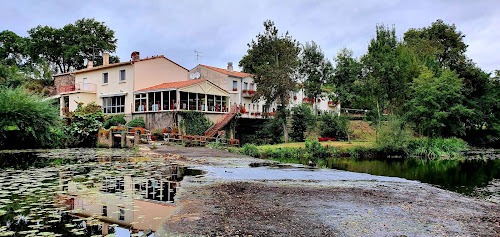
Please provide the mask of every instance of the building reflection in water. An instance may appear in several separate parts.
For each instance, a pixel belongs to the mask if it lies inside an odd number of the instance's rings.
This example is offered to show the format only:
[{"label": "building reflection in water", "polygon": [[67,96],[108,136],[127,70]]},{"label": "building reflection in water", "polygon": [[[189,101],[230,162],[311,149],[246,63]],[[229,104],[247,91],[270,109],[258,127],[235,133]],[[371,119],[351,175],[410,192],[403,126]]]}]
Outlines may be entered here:
[{"label": "building reflection in water", "polygon": [[102,234],[106,235],[108,232],[109,225],[119,226],[128,229],[133,233],[152,231],[156,231],[161,225],[164,220],[173,213],[176,207],[174,204],[174,198],[182,180],[182,171],[185,167],[180,167],[172,164],[169,168],[162,167],[161,171],[150,175],[120,175],[115,172],[113,173],[104,171],[100,179],[90,181],[85,179],[81,180],[74,177],[81,177],[82,173],[71,170],[61,171],[60,176],[61,191],[65,194],[60,194],[59,198],[71,212],[74,215],[86,217],[93,217],[103,222],[102,227]]}]

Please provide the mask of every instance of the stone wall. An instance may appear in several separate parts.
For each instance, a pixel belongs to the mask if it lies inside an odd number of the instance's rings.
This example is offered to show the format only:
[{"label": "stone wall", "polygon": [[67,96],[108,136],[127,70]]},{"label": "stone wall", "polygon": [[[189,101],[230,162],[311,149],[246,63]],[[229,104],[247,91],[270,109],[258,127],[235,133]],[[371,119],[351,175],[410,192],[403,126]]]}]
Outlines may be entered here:
[{"label": "stone wall", "polygon": [[133,114],[131,119],[138,118],[136,117],[141,117],[145,120],[146,129],[150,130],[155,129],[161,129],[169,127],[171,128],[176,126],[173,112],[160,112],[158,113],[156,112],[154,113]]},{"label": "stone wall", "polygon": [[73,75],[69,74],[63,74],[65,75],[55,76],[54,77],[54,83],[57,93],[58,93],[60,86],[65,86],[74,85],[75,83],[75,79]]}]

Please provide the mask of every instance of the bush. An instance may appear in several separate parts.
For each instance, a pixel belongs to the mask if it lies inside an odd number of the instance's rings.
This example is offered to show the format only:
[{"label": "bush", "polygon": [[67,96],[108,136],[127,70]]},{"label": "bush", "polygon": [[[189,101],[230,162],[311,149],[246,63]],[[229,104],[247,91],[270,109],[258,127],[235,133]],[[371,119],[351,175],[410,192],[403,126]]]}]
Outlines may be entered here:
[{"label": "bush", "polygon": [[206,130],[212,126],[213,122],[208,119],[204,114],[204,113],[196,111],[183,111],[179,113],[182,117],[182,123],[185,129],[186,134],[193,135],[198,135],[202,136],[204,135]]},{"label": "bush", "polygon": [[116,126],[125,125],[126,123],[125,119],[123,114],[119,114],[121,115],[116,115],[110,116],[107,118],[106,119],[103,126],[104,128],[108,129],[112,126]]},{"label": "bush", "polygon": [[310,107],[305,104],[301,104],[301,105],[293,108],[292,111],[292,130],[290,134],[290,137],[295,141],[301,142],[305,140],[304,133],[309,130],[310,130],[310,128],[314,126],[315,122],[315,119],[313,114],[312,113]]},{"label": "bush", "polygon": [[0,88],[0,148],[22,148],[53,147],[59,146],[63,133],[58,125],[59,119],[59,112],[57,107],[52,104],[49,100],[44,101],[39,95],[30,93],[20,88],[13,89],[11,88]]},{"label": "bush", "polygon": [[334,115],[330,113],[326,113],[320,116],[320,135],[323,137],[334,138],[338,140],[343,140],[347,139],[347,133],[346,133],[349,127],[349,121],[347,117]]},{"label": "bush", "polygon": [[407,148],[409,141],[413,138],[413,133],[404,122],[400,118],[394,117],[389,117],[387,122],[382,122],[379,126],[377,130],[376,143],[379,149],[384,152],[390,154],[402,154],[407,153]]},{"label": "bush", "polygon": [[331,156],[330,152],[323,146],[321,144],[317,139],[313,138],[308,138],[305,143],[305,151],[308,155],[310,159],[314,161],[314,160],[323,159]]},{"label": "bush", "polygon": [[259,156],[259,151],[256,145],[252,144],[246,144],[242,147],[241,152],[242,154],[258,158]]},{"label": "bush", "polygon": [[65,131],[69,137],[65,144],[68,146],[76,146],[95,147],[96,145],[99,128],[103,126],[104,115],[102,112],[102,107],[92,102],[87,105],[83,107],[83,103],[79,103],[77,108],[74,112],[69,112],[64,119],[65,125]]},{"label": "bush", "polygon": [[145,128],[145,123],[142,117],[138,117],[134,119],[133,119],[126,124],[127,127],[140,127]]}]

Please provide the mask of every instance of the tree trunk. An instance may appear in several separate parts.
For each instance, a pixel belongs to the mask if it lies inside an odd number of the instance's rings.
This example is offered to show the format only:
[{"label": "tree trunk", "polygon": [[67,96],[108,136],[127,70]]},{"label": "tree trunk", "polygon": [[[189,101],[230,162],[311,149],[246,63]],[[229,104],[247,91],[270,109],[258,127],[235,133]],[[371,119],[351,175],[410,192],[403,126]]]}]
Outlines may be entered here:
[{"label": "tree trunk", "polygon": [[283,122],[283,127],[284,139],[285,141],[283,142],[288,143],[289,141],[287,127],[286,120],[286,116]]}]

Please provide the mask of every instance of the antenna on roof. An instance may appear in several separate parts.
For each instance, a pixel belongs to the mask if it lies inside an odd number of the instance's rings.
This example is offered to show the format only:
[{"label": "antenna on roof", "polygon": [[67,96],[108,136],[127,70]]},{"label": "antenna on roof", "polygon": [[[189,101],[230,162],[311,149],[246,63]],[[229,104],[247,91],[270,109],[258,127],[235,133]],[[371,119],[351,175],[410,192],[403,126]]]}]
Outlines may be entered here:
[{"label": "antenna on roof", "polygon": [[199,55],[203,52],[197,51],[195,48],[195,51],[194,51],[196,55],[196,65],[200,64],[199,63],[199,57],[203,57]]}]

